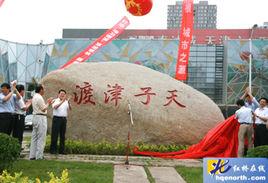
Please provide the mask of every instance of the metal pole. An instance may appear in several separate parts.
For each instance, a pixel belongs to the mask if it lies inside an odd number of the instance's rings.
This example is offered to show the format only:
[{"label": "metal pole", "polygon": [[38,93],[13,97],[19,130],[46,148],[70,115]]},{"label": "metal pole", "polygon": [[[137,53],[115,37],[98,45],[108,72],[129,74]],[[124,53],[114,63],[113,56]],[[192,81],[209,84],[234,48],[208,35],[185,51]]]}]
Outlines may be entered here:
[{"label": "metal pole", "polygon": [[251,31],[249,41],[249,50],[250,54],[249,57],[250,55],[249,60],[249,92],[252,93],[252,55],[253,57],[252,52],[252,40],[254,29],[258,27],[258,25],[256,24],[254,24],[251,29]]},{"label": "metal pole", "polygon": [[[250,51],[249,60],[249,92],[252,93],[252,39],[250,36],[249,43],[249,53]],[[252,31],[253,33],[253,28]],[[251,35],[252,37],[252,32]]]},{"label": "metal pole", "polygon": [[128,113],[130,117],[130,120],[128,132],[127,143],[126,152],[126,156],[125,165],[129,165],[129,161],[130,147],[130,138],[131,128],[134,124],[133,119],[131,106],[129,100],[128,102]]}]

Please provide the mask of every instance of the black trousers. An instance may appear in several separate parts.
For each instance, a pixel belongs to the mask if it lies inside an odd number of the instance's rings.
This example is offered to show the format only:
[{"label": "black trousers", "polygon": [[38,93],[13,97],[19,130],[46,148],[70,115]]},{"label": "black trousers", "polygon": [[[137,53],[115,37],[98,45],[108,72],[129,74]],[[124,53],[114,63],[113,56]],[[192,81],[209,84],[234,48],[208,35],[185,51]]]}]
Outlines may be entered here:
[{"label": "black trousers", "polygon": [[67,121],[66,117],[61,117],[53,116],[52,123],[51,143],[50,149],[50,153],[57,153],[58,151],[57,143],[58,141],[58,136],[60,140],[59,151],[60,154],[63,154],[65,149],[65,139],[66,125]]},{"label": "black trousers", "polygon": [[264,145],[268,145],[268,131],[265,124],[258,124],[260,125],[256,125],[255,131],[254,146],[255,147]]},{"label": "black trousers", "polygon": [[24,123],[25,117],[24,115],[16,114],[14,116],[15,120],[14,118],[14,123],[13,127],[12,134],[13,137],[18,139],[20,144],[21,145],[22,145],[23,135],[24,130],[24,126],[25,122]]},{"label": "black trousers", "polygon": [[0,133],[4,133],[10,135],[11,135],[12,130],[14,122],[14,115],[11,113],[0,113]]}]

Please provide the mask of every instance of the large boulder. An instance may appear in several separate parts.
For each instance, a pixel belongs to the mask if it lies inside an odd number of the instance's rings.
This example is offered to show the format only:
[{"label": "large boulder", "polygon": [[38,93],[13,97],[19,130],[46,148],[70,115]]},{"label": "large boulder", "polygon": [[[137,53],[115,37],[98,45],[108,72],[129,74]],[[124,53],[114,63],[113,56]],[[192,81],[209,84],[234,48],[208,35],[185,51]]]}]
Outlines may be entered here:
[{"label": "large boulder", "polygon": [[132,142],[163,143],[191,144],[196,143],[213,127],[219,122],[223,121],[224,118],[218,106],[208,97],[189,86],[166,75],[143,66],[128,63],[114,62],[105,62],[103,63],[89,63],[75,64],[63,70],[54,71],[43,78],[42,83],[44,84],[46,92],[46,97],[56,96],[59,89],[64,89],[74,97],[71,100],[72,110],[69,114],[67,128],[67,137],[74,139],[79,139],[94,142],[105,140],[113,142],[124,142],[126,141],[130,123],[130,116],[128,113],[128,101],[132,109],[134,125],[131,128],[131,134]]}]

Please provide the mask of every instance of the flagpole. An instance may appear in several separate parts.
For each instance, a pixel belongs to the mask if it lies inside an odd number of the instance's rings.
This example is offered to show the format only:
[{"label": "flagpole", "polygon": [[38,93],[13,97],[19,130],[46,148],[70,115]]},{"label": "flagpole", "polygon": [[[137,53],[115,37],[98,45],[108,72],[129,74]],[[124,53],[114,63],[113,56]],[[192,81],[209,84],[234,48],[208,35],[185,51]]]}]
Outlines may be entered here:
[{"label": "flagpole", "polygon": [[251,31],[249,41],[249,53],[250,51],[249,60],[249,92],[252,93],[252,55],[253,57],[252,50],[252,38],[254,30],[254,29],[258,27],[258,25],[256,24],[254,24],[251,29]]},{"label": "flagpole", "polygon": [[128,132],[127,143],[126,152],[126,156],[125,165],[129,165],[129,155],[131,150],[130,147],[130,135],[131,127],[134,125],[132,112],[131,105],[128,99],[127,103],[128,101],[128,113],[130,117],[130,120]]},{"label": "flagpole", "polygon": [[[249,43],[249,50],[250,54],[249,57],[249,93],[252,93],[252,39],[250,36]],[[251,35],[252,37],[252,32],[254,31],[251,31]]]}]

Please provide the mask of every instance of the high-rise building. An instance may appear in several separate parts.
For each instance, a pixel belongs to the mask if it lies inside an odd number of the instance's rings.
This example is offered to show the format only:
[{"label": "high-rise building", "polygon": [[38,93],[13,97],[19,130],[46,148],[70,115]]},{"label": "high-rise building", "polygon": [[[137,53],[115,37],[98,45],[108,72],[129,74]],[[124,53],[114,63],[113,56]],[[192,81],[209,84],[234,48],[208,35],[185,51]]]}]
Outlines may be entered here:
[{"label": "high-rise building", "polygon": [[[199,1],[199,3],[198,4],[194,4],[194,29],[216,29],[217,21],[217,6],[215,5],[210,5],[209,6],[208,1]],[[181,20],[182,16],[182,1],[177,1],[175,5],[168,5],[167,20],[167,28],[170,29],[176,29],[180,27]]]},{"label": "high-rise building", "polygon": [[259,27],[257,28],[261,28],[268,29],[268,22],[264,22],[263,25],[262,25]]}]

